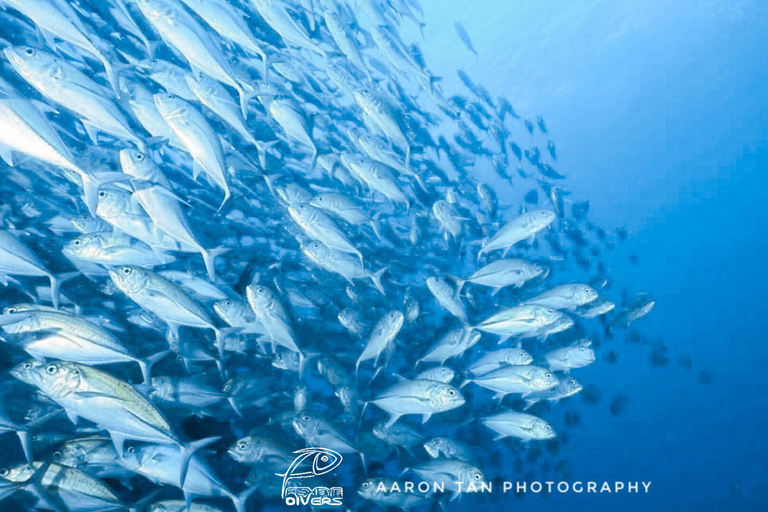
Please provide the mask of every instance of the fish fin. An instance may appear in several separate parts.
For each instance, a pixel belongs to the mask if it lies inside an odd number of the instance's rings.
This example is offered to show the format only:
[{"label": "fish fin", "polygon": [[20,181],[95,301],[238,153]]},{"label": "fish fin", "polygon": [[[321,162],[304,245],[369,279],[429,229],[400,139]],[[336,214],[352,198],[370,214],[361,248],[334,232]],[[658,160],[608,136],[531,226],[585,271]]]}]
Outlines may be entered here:
[{"label": "fish fin", "polygon": [[463,287],[466,282],[466,280],[457,277],[449,274],[445,275],[456,283],[456,288],[454,296],[458,297]]},{"label": "fish fin", "polygon": [[501,344],[507,341],[511,336],[512,335],[505,334],[504,335],[500,335],[500,340],[499,338],[498,344]]},{"label": "fish fin", "polygon": [[390,416],[385,426],[388,428],[392,427],[402,415],[398,414],[390,413]]},{"label": "fish fin", "polygon": [[381,282],[381,277],[388,271],[388,267],[384,267],[379,270],[373,274],[369,275],[370,278],[377,289],[382,295],[386,295],[385,291]]},{"label": "fish fin", "polygon": [[13,167],[14,165],[13,157],[13,153],[11,149],[4,145],[0,145],[0,157],[8,166]]},{"label": "fish fin", "polygon": [[158,362],[163,359],[170,354],[170,350],[165,350],[141,359],[138,359],[136,361],[140,366],[143,378],[145,384],[150,381],[151,370],[154,365]]},{"label": "fish fin", "polygon": [[474,380],[472,379],[465,379],[459,386],[460,389],[464,387],[468,384],[474,382]]},{"label": "fish fin", "polygon": [[247,501],[254,492],[258,490],[259,486],[249,486],[243,491],[236,495],[232,495],[231,499],[235,508],[237,512],[246,512],[246,505]]},{"label": "fish fin", "polygon": [[527,411],[539,401],[538,399],[526,399],[525,401],[525,405],[523,409],[523,411]]},{"label": "fish fin", "polygon": [[247,120],[248,107],[250,102],[252,98],[256,96],[257,92],[251,85],[243,82],[239,83],[238,92],[241,111],[244,120]]},{"label": "fish fin", "polygon": [[201,250],[201,255],[203,258],[208,275],[208,276],[211,281],[215,281],[215,258],[220,255],[225,253],[231,249],[224,247],[217,247],[217,248],[206,250],[205,249]]},{"label": "fish fin", "polygon": [[255,145],[257,149],[258,157],[259,162],[262,168],[266,170],[266,155],[269,150],[276,144],[280,142],[278,139],[273,141],[266,142],[260,141],[255,141]]},{"label": "fish fin", "polygon": [[16,433],[18,437],[22,447],[26,460],[31,464],[34,460],[32,453],[32,449],[30,435],[27,430],[17,430]]},{"label": "fish fin", "polygon": [[204,170],[197,162],[193,162],[193,181],[197,182],[198,178],[199,177],[201,173],[206,174]]},{"label": "fish fin", "polygon": [[110,436],[116,451],[118,455],[121,459],[123,456],[124,450],[125,436],[111,431],[109,431]]},{"label": "fish fin", "polygon": [[424,413],[422,416],[422,424],[426,423],[430,418],[432,415],[432,413]]},{"label": "fish fin", "polygon": [[89,138],[94,145],[98,145],[98,129],[93,125],[89,122],[83,119],[82,122],[83,126]]},{"label": "fish fin", "polygon": [[214,443],[221,439],[221,436],[213,436],[183,444],[179,444],[180,450],[182,457],[182,461],[180,469],[180,479],[179,477],[180,486],[183,490],[187,474],[190,461],[192,457],[197,451]]}]

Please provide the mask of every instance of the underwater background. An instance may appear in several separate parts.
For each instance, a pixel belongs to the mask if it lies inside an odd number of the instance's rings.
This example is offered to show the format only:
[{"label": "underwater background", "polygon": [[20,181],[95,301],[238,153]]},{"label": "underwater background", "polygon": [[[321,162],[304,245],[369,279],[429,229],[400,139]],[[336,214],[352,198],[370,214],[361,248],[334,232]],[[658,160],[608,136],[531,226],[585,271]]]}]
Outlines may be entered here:
[{"label": "underwater background", "polygon": [[[643,320],[643,335],[661,340],[669,347],[669,364],[660,368],[649,365],[648,350],[628,344],[618,348],[616,365],[596,364],[582,370],[607,393],[599,406],[581,405],[582,424],[566,447],[572,475],[581,479],[653,480],[652,491],[646,495],[554,495],[545,500],[532,496],[499,504],[497,510],[759,510],[768,503],[768,443],[764,434],[768,421],[768,401],[760,389],[768,358],[764,342],[765,308],[761,299],[768,283],[765,270],[768,170],[768,70],[765,49],[768,42],[768,4],[757,1],[526,1],[461,3],[422,2],[429,22],[425,30],[425,50],[436,69],[458,63],[472,76],[482,75],[489,90],[507,93],[520,111],[541,113],[558,145],[559,166],[568,169],[569,185],[576,195],[590,198],[591,213],[604,226],[626,226],[632,234],[630,243],[640,265],[617,259],[632,286],[647,287],[658,301],[654,312]],[[624,414],[616,419],[607,411],[608,383],[630,398]],[[447,25],[461,19],[479,54],[478,60],[468,52]],[[691,372],[676,364],[678,357],[692,357]]]},{"label": "underwater background", "polygon": [[[546,417],[556,432],[568,432],[552,460],[568,461],[552,478],[520,471],[514,462],[529,453],[500,441],[496,478],[512,481],[652,481],[648,494],[466,494],[446,504],[448,511],[485,510],[760,511],[768,505],[768,398],[763,390],[768,362],[765,297],[768,287],[766,226],[768,214],[768,3],[757,0],[573,0],[477,0],[465,1],[419,0],[424,12],[423,37],[415,24],[402,24],[402,39],[418,42],[428,65],[444,92],[460,90],[457,67],[488,89],[494,98],[504,94],[523,118],[545,118],[548,136],[557,143],[557,165],[574,200],[589,200],[589,220],[609,231],[626,228],[629,238],[604,258],[615,280],[612,295],[649,293],[657,303],[652,313],[600,343],[595,364],[573,371],[586,391],[557,404]],[[22,457],[16,437],[5,434],[0,440],[3,463]],[[521,196],[500,186],[496,193],[499,204],[519,205]],[[25,298],[16,291],[0,287],[2,308]],[[251,499],[247,510],[286,510],[279,504]],[[478,54],[470,53],[453,28],[460,21]],[[220,448],[216,467],[237,465]],[[341,475],[351,497],[360,478]],[[474,174],[476,181],[499,182],[489,165],[486,176]],[[425,432],[441,433],[440,427],[426,423]],[[21,361],[16,353],[5,366]]]}]

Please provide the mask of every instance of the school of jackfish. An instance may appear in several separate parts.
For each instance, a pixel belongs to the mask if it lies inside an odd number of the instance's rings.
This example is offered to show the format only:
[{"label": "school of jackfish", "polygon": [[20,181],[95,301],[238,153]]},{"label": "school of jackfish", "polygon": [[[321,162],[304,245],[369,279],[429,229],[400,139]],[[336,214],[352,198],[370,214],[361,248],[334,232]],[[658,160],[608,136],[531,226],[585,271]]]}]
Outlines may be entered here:
[{"label": "school of jackfish", "polygon": [[[247,510],[280,499],[283,476],[301,448],[322,447],[344,455],[347,508],[358,502],[405,509],[446,505],[470,485],[504,476],[481,446],[523,447],[519,459],[536,443],[559,442],[546,415],[583,389],[573,375],[594,362],[600,340],[648,314],[656,302],[647,294],[619,298],[603,257],[628,236],[624,230],[607,231],[589,220],[589,202],[572,198],[556,165],[557,154],[543,118],[522,119],[505,97],[495,97],[459,69],[462,89],[449,95],[430,71],[417,42],[404,42],[402,31],[423,28],[423,13],[416,0],[0,0],[0,156],[2,160],[0,215],[0,326],[4,343],[0,432],[19,437],[18,459],[0,472],[0,498],[21,508],[78,511],[131,510]],[[446,493],[408,494],[388,488],[404,474],[410,479],[446,482]],[[464,26],[455,24],[459,38],[477,55]]]}]

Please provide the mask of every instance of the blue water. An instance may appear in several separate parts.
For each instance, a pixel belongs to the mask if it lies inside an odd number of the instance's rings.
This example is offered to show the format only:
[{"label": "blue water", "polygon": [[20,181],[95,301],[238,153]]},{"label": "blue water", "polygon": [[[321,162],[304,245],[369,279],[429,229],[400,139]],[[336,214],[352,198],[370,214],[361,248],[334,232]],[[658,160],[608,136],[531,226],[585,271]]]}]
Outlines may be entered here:
[{"label": "blue water", "polygon": [[[765,269],[768,174],[768,91],[765,47],[768,43],[768,5],[758,1],[522,1],[477,1],[444,8],[442,1],[426,1],[425,53],[438,76],[441,68],[459,65],[496,94],[505,93],[522,115],[542,114],[558,147],[558,168],[568,174],[568,186],[578,196],[590,199],[592,217],[606,227],[626,226],[632,234],[630,246],[641,262],[637,267],[618,257],[614,269],[631,288],[651,290],[659,302],[653,313],[643,320],[642,331],[669,344],[673,360],[678,353],[693,358],[693,372],[672,364],[664,368],[649,367],[647,347],[620,346],[617,365],[597,364],[584,370],[582,377],[600,383],[605,394],[611,386],[629,396],[628,410],[618,420],[603,406],[582,406],[582,427],[571,430],[570,443],[563,448],[573,476],[580,479],[653,480],[650,494],[629,496],[556,495],[545,501],[536,498],[498,505],[498,511],[512,505],[517,510],[763,510],[768,500],[767,400],[761,384],[768,360],[764,341],[766,273]],[[461,19],[480,55],[477,60],[447,27]],[[701,385],[696,372],[713,371],[714,383]]]},{"label": "blue water", "polygon": [[[763,233],[768,219],[768,61],[768,4],[757,0],[624,0],[620,1],[486,0],[459,1],[419,0],[425,14],[424,38],[411,22],[403,22],[403,38],[420,44],[429,67],[448,96],[462,88],[455,71],[458,66],[495,96],[505,95],[524,119],[541,115],[557,148],[557,169],[568,177],[563,184],[576,200],[589,199],[591,220],[610,231],[626,227],[630,239],[605,258],[613,277],[611,296],[650,292],[657,302],[653,312],[633,326],[641,341],[632,343],[623,330],[601,345],[595,365],[573,372],[585,386],[596,386],[601,396],[595,404],[576,396],[553,407],[548,417],[556,431],[568,434],[551,463],[567,460],[567,469],[548,476],[516,472],[514,441],[496,443],[502,465],[486,474],[506,481],[652,482],[648,493],[523,495],[465,496],[447,506],[449,510],[529,510],[718,511],[765,510],[768,503],[768,399],[763,386],[768,359],[765,336],[768,243]],[[516,211],[523,190],[499,188],[498,201]],[[461,43],[452,26],[461,21],[479,54],[477,58]],[[652,343],[668,346],[668,365],[651,364]],[[627,397],[626,409],[612,415],[610,405],[616,396]],[[341,475],[351,498],[360,475]],[[563,412],[579,413],[579,425],[564,426]],[[220,448],[218,468],[235,465]],[[437,421],[423,428],[433,435],[446,426]],[[18,452],[16,439],[9,434],[2,440]],[[493,183],[497,179],[491,171],[476,178]],[[614,365],[604,360],[610,350],[618,355]],[[240,425],[226,436],[247,429]],[[260,505],[252,499],[249,511]]]}]

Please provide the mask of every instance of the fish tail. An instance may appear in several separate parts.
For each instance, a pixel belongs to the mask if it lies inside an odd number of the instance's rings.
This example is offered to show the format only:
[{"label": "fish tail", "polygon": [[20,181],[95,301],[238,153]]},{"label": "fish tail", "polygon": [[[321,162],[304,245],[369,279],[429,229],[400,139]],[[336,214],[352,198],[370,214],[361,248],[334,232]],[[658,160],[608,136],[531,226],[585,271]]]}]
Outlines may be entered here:
[{"label": "fish tail", "polygon": [[247,115],[250,101],[256,95],[256,91],[253,87],[246,83],[240,83],[237,89],[239,97],[240,106],[242,115],[244,120],[247,119]]},{"label": "fish tail", "polygon": [[201,248],[200,253],[204,261],[206,269],[208,276],[211,281],[215,281],[215,258],[220,255],[226,253],[229,249],[225,247],[219,247],[209,250]]},{"label": "fish tail", "polygon": [[378,291],[383,295],[386,295],[385,291],[381,282],[381,277],[388,271],[388,267],[383,267],[375,273],[369,276],[373,282]]},{"label": "fish tail", "polygon": [[230,498],[235,508],[236,512],[246,512],[246,505],[247,501],[250,497],[258,488],[258,486],[249,486],[244,490],[240,493],[236,495],[234,494],[230,495]]},{"label": "fish tail", "polygon": [[51,300],[54,308],[58,309],[59,305],[60,291],[59,293],[60,282],[58,278],[54,275],[50,273],[49,277],[51,293]]},{"label": "fish tail", "polygon": [[373,217],[371,221],[371,225],[374,233],[380,241],[384,241],[383,240],[380,230],[380,218],[384,211],[378,211]]},{"label": "fish tail", "polygon": [[112,64],[107,58],[102,56],[100,60],[105,70],[108,82],[118,98],[122,95],[119,87],[119,80],[117,71]]},{"label": "fish tail", "polygon": [[217,214],[218,214],[231,197],[231,192],[228,186],[227,185],[224,189],[225,194],[221,204],[219,206],[217,210]]},{"label": "fish tail", "polygon": [[170,352],[170,350],[165,350],[142,359],[137,359],[137,363],[140,367],[142,373],[144,385],[145,384],[149,383],[151,376],[151,370],[154,365],[161,360],[167,356]]},{"label": "fish tail", "polygon": [[179,444],[180,451],[182,455],[182,462],[180,468],[180,476],[179,480],[181,489],[182,487],[183,489],[186,478],[190,461],[193,455],[198,451],[216,442],[221,439],[221,436],[214,436],[206,438],[183,444]]},{"label": "fish tail", "polygon": [[448,277],[455,282],[457,286],[455,292],[455,296],[458,297],[463,287],[466,282],[466,280],[457,277],[449,274],[447,274],[447,278]]}]

